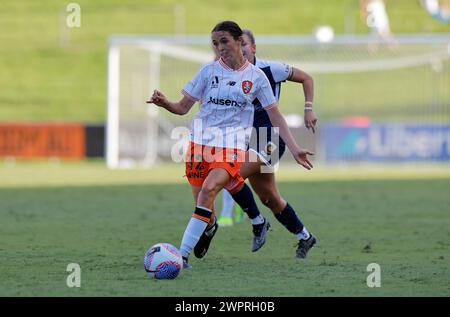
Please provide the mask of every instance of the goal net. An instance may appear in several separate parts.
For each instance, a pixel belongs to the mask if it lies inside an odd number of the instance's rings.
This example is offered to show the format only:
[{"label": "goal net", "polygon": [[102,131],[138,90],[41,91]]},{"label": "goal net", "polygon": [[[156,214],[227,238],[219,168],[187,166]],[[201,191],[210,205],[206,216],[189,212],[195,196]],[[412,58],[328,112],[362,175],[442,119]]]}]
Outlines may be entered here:
[{"label": "goal net", "polygon": [[[442,124],[450,121],[450,36],[445,35],[410,35],[398,36],[388,43],[366,36],[339,36],[329,43],[320,43],[312,36],[256,36],[257,58],[281,61],[306,71],[313,76],[315,85],[315,109],[320,121],[318,135],[323,134],[322,127],[329,123],[351,122],[356,125],[363,125],[369,122],[381,123]],[[172,133],[176,127],[188,127],[197,109],[197,104],[186,116],[177,116],[145,103],[155,88],[163,91],[170,100],[180,100],[180,90],[196,73],[201,65],[213,59],[209,36],[160,37],[156,36],[112,36],[109,41],[108,60],[107,164],[110,168],[129,167],[147,167],[170,160],[174,144],[180,140]],[[298,141],[317,151],[320,158],[325,158],[325,141],[305,130],[303,126],[303,92],[300,84],[286,83],[281,88],[280,108]]]}]

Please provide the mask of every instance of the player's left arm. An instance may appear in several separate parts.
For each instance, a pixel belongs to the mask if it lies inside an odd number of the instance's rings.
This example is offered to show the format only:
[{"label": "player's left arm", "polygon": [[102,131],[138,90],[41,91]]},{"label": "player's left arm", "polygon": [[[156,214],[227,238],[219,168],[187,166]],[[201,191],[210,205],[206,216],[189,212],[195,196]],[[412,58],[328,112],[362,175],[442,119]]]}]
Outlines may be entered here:
[{"label": "player's left arm", "polygon": [[306,128],[309,129],[311,128],[314,134],[317,121],[317,117],[314,112],[313,108],[314,92],[314,83],[313,79],[310,75],[303,71],[297,68],[290,66],[290,72],[289,76],[286,80],[299,83],[302,83],[305,100],[304,119]]},{"label": "player's left arm", "polygon": [[309,160],[308,155],[312,155],[315,154],[306,149],[300,148],[296,142],[291,132],[290,131],[286,121],[283,116],[279,111],[278,107],[276,103],[275,103],[265,108],[266,111],[273,126],[279,128],[279,133],[281,137],[284,141],[297,162],[305,168],[309,170],[313,167],[312,163]]},{"label": "player's left arm", "polygon": [[261,76],[257,76],[256,83],[257,88],[253,96],[260,101],[261,105],[267,114],[273,127],[278,127],[280,136],[284,141],[297,162],[305,168],[309,170],[313,167],[307,156],[314,154],[308,150],[300,148],[296,142],[289,128],[285,119],[278,109],[278,102],[277,102],[268,79],[263,72],[259,70]]}]

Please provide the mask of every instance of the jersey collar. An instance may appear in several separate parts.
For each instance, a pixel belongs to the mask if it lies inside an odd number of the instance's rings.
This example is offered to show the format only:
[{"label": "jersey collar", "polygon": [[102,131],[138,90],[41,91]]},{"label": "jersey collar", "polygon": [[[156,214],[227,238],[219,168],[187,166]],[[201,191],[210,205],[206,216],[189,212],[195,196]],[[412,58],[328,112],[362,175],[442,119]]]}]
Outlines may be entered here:
[{"label": "jersey collar", "polygon": [[219,59],[219,63],[225,70],[232,71],[241,71],[245,70],[250,63],[246,60],[242,67],[237,70],[232,69],[232,68],[225,64],[225,63],[222,58]]}]

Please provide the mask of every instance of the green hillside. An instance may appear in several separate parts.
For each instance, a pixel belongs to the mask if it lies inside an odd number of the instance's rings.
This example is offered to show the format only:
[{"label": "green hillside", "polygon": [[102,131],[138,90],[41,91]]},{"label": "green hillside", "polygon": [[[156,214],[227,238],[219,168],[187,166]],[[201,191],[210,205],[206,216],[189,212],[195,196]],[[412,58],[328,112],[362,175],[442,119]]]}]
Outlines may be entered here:
[{"label": "green hillside", "polygon": [[[0,121],[35,121],[58,120],[97,122],[104,122],[106,110],[106,57],[108,36],[112,34],[171,34],[176,31],[191,34],[208,34],[213,25],[223,19],[233,19],[243,26],[253,29],[256,34],[310,34],[317,25],[324,24],[332,25],[336,33],[366,33],[367,29],[360,19],[358,0],[322,0],[270,1],[266,0],[230,1],[207,0],[195,1],[148,0],[112,1],[102,0],[96,1],[78,0],[81,7],[81,28],[68,29],[65,25],[67,1],[46,0],[38,1],[25,0],[21,1],[7,0],[2,2],[0,13]],[[428,16],[417,0],[397,0],[386,3],[393,33],[422,32],[450,32],[450,25],[439,23]]]}]

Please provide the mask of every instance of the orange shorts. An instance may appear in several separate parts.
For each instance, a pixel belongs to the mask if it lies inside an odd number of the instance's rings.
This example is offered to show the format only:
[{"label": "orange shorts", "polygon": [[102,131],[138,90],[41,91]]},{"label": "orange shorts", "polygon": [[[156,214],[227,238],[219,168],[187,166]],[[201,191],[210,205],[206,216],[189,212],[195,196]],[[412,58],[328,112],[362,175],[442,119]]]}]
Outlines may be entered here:
[{"label": "orange shorts", "polygon": [[215,147],[211,147],[190,142],[186,157],[186,175],[190,184],[193,186],[202,186],[204,181],[209,173],[209,171],[215,168],[221,168],[226,170],[231,177],[230,181],[224,186],[228,191],[232,192],[239,188],[245,181],[239,173],[240,166],[245,159],[245,151],[237,149]]}]

